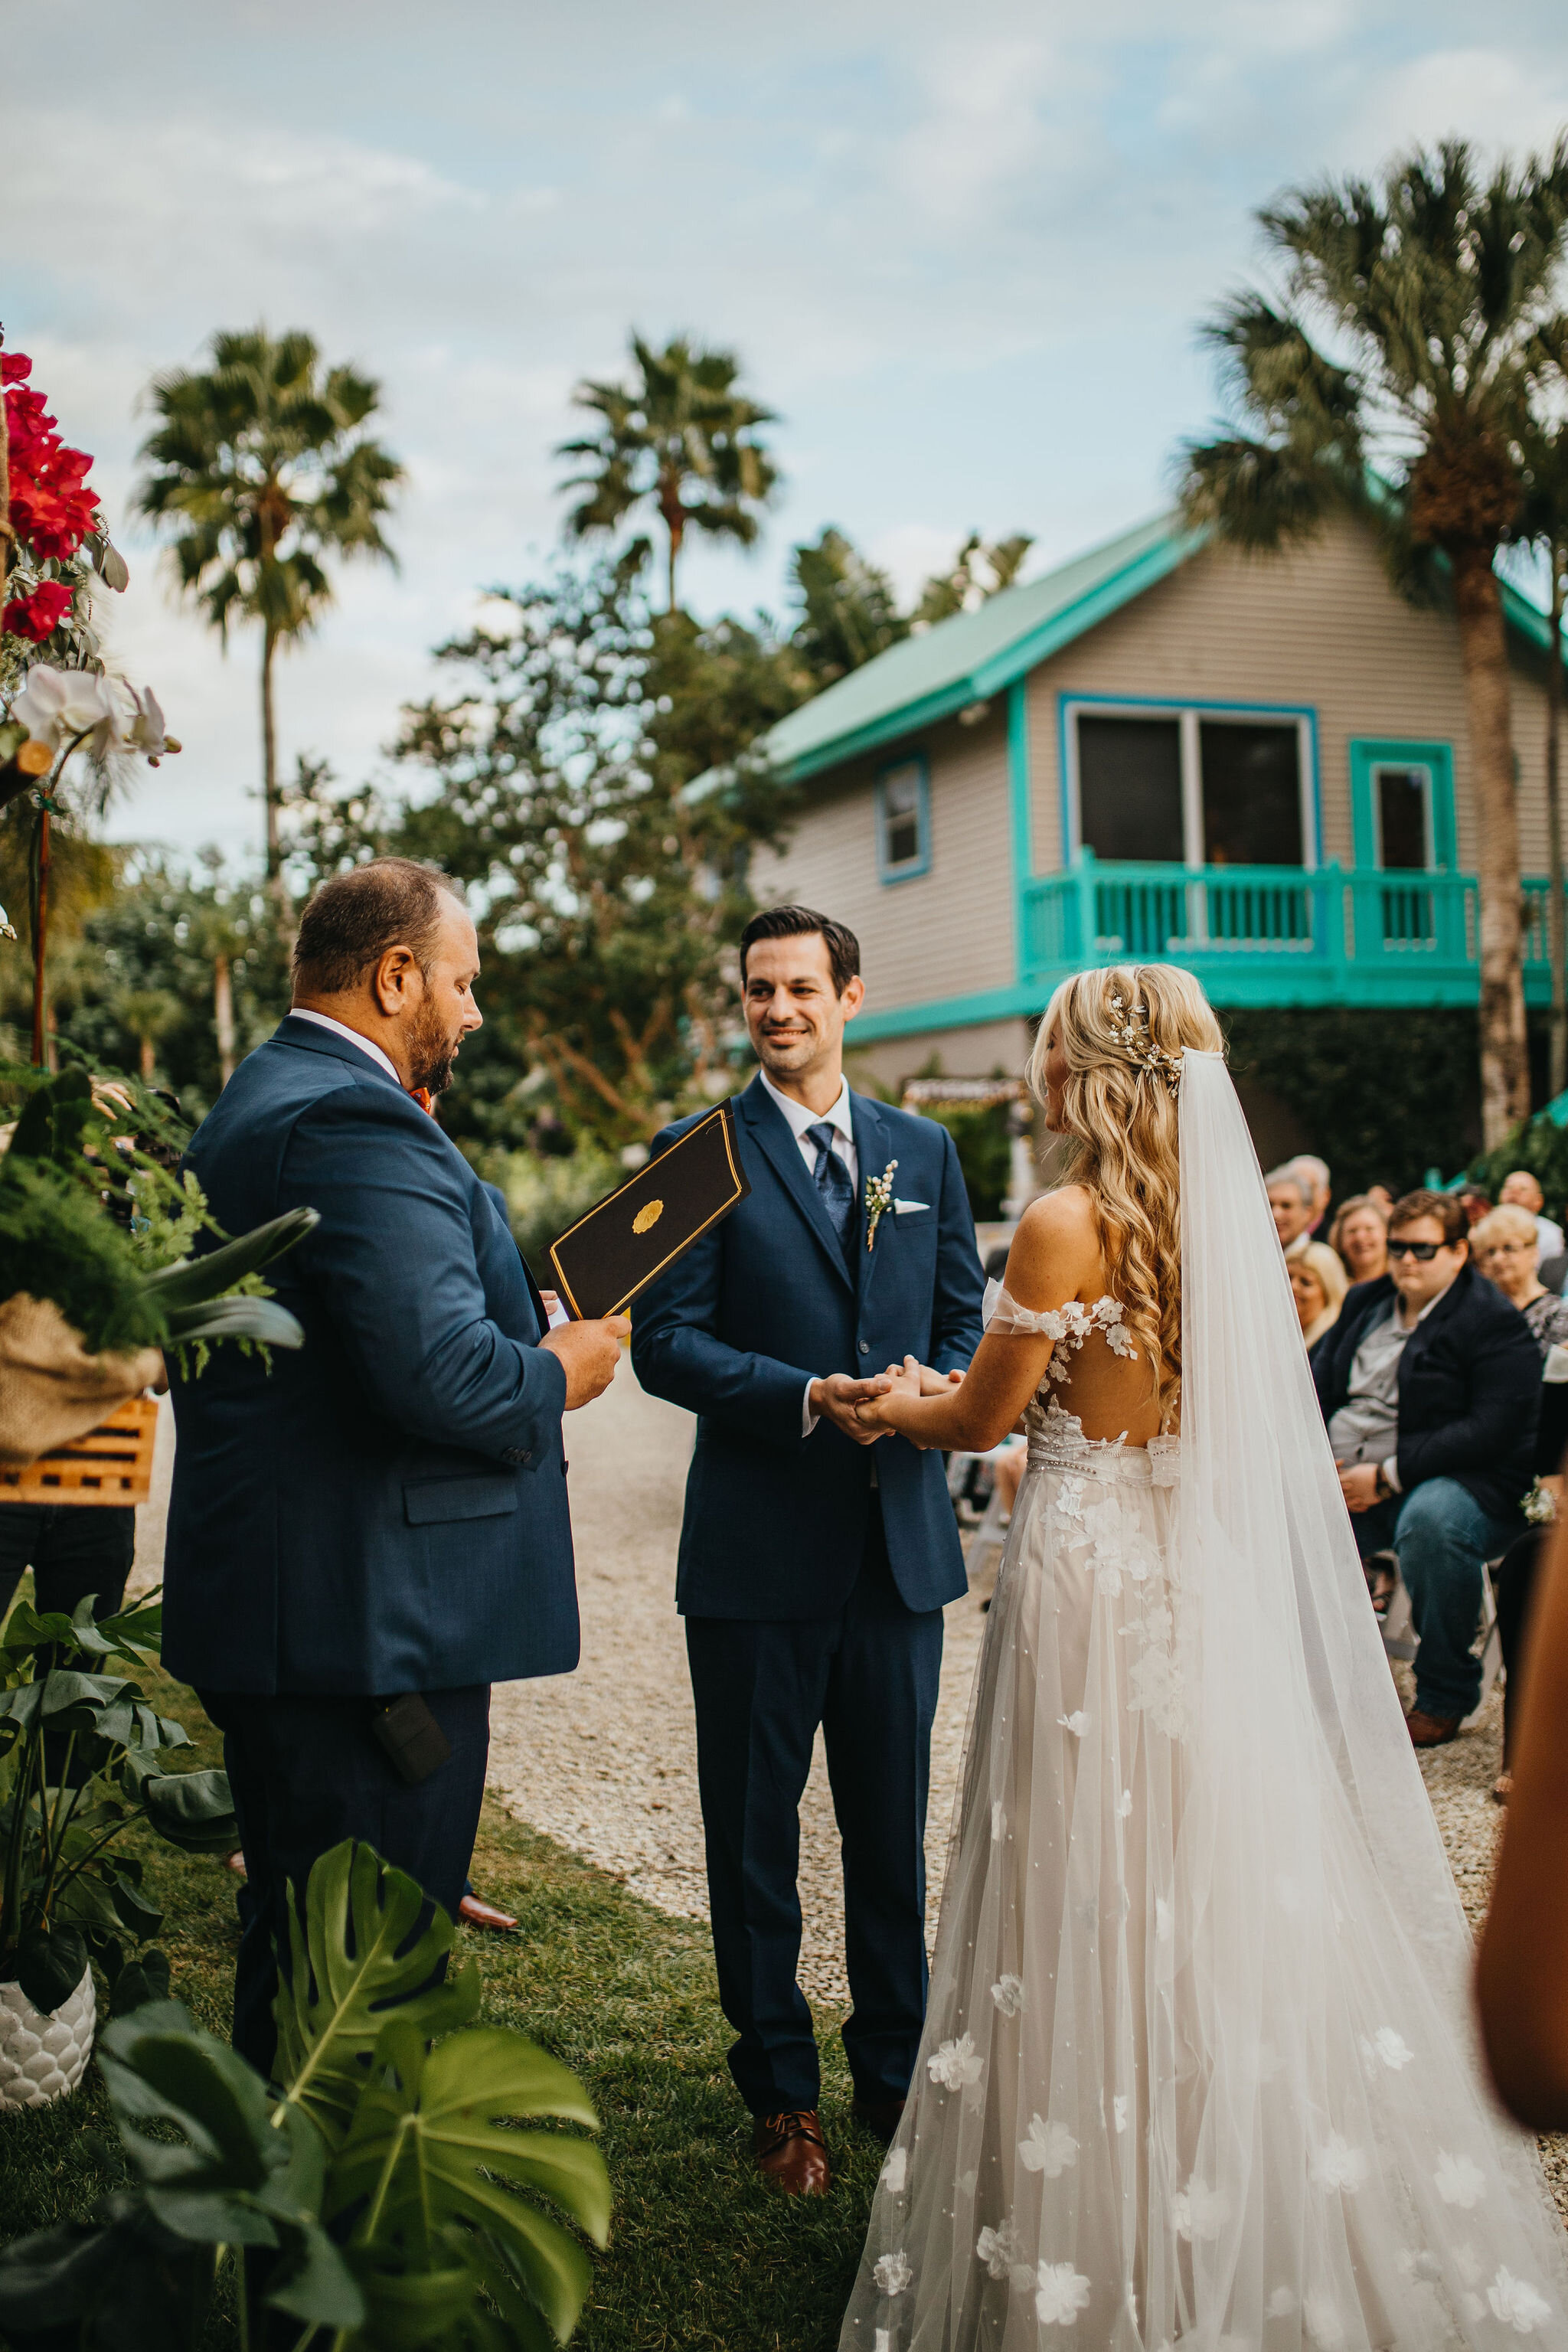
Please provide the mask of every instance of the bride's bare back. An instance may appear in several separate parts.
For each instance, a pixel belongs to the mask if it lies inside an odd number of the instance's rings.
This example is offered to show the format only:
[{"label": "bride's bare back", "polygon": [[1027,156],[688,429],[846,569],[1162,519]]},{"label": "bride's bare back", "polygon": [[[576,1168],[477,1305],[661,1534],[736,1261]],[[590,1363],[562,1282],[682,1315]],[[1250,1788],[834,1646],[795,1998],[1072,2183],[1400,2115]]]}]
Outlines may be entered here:
[{"label": "bride's bare back", "polygon": [[1021,1220],[1009,1255],[1005,1289],[1016,1306],[1048,1317],[1051,1327],[1066,1323],[1060,1333],[992,1332],[984,1345],[1018,1351],[1020,1380],[1026,1350],[1034,1377],[1033,1396],[1043,1381],[1061,1410],[1078,1418],[1086,1438],[1144,1446],[1162,1431],[1152,1369],[1144,1348],[1132,1340],[1111,1297],[1092,1195],[1086,1186],[1070,1184],[1033,1202]]},{"label": "bride's bare back", "polygon": [[1010,1251],[1004,1288],[1034,1328],[988,1328],[960,1386],[921,1396],[920,1370],[913,1358],[889,1370],[890,1392],[859,1408],[866,1424],[899,1429],[920,1444],[984,1452],[1015,1429],[1046,1381],[1063,1411],[1079,1418],[1085,1437],[1143,1447],[1162,1432],[1153,1366],[1113,1311],[1093,1196],[1085,1185],[1068,1185],[1032,1202],[1019,1224]]}]

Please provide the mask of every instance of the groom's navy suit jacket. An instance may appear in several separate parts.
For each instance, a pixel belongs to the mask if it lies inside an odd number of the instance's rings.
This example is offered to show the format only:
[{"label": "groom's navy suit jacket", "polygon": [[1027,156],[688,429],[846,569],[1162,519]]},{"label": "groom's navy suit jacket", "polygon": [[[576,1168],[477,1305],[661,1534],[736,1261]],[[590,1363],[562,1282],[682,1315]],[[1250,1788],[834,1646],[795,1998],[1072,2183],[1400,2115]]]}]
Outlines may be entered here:
[{"label": "groom's navy suit jacket", "polygon": [[174,1381],[177,1444],[165,1559],[164,1663],[178,1678],[216,1693],[394,1695],[569,1671],[578,1662],[579,1633],[561,1427],[566,1381],[559,1358],[539,1348],[544,1312],[498,1203],[434,1120],[355,1045],[290,1016],[240,1066],[195,1136],[186,1159],[221,1225],[237,1234],[302,1203],[321,1213],[316,1233],[267,1269],[267,1280],[305,1328],[302,1349],[273,1352],[270,1371],[230,1345],[216,1348],[200,1378]]},{"label": "groom's navy suit jacket", "polygon": [[[779,1621],[828,1616],[842,1607],[862,1565],[875,1462],[889,1563],[902,1600],[913,1611],[933,1611],[965,1590],[964,1568],[940,1455],[893,1434],[860,1448],[824,1419],[802,1439],[803,1402],[807,1378],[844,1372],[865,1378],[911,1353],[940,1370],[966,1368],[980,1340],[984,1280],[954,1142],[941,1124],[851,1095],[859,1193],[896,1159],[893,1199],[918,1205],[885,1213],[868,1252],[864,1207],[858,1207],[850,1252],[841,1246],[794,1134],[758,1077],[735,1100],[737,1141],[752,1192],[641,1297],[634,1308],[633,1360],[643,1387],[699,1414],[679,1552],[678,1606],[687,1616]],[[656,1138],[656,1154],[692,1124],[683,1120]]]}]

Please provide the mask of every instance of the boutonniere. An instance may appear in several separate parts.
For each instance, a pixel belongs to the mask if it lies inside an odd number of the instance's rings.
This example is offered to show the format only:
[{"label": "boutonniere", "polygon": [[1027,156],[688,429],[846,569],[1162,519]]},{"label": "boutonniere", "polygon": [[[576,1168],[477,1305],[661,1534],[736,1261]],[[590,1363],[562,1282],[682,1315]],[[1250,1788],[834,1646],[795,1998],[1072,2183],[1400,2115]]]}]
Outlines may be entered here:
[{"label": "boutonniere", "polygon": [[875,1235],[879,1223],[890,1206],[892,1198],[892,1182],[899,1163],[895,1160],[889,1162],[881,1176],[868,1179],[865,1190],[865,1203],[868,1213],[866,1245],[868,1253],[874,1249]]}]

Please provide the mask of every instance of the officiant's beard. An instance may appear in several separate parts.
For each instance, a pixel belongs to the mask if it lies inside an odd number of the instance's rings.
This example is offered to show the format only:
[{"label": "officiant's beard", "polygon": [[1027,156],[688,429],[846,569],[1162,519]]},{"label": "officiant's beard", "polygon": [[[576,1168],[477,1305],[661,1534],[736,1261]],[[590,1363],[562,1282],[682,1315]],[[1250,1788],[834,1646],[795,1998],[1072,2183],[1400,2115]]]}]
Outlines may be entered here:
[{"label": "officiant's beard", "polygon": [[451,1083],[454,1061],[461,1040],[450,1037],[437,1003],[427,995],[411,1019],[407,1039],[411,1090],[424,1089],[435,1096],[446,1090]]}]

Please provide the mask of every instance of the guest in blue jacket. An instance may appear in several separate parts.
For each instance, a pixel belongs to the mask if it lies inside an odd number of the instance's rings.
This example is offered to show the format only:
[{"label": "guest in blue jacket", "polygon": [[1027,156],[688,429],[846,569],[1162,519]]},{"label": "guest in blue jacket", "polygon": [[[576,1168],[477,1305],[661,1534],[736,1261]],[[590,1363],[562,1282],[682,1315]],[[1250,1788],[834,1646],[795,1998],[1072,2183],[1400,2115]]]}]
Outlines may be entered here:
[{"label": "guest in blue jacket", "polygon": [[847,1965],[854,2011],[842,2031],[860,2120],[886,2140],[895,2130],[920,2041],[926,1993],[924,1827],[945,1603],[964,1591],[963,1564],[940,1457],[893,1435],[870,1444],[853,1410],[873,1377],[914,1353],[935,1382],[965,1368],[980,1339],[983,1278],[956,1150],[944,1128],[851,1092],[841,1068],[845,1025],[863,1002],[857,940],[845,927],[804,907],[778,907],[752,919],[740,941],[744,1009],[762,1071],[735,1100],[737,1140],[752,1192],[646,1293],[634,1319],[633,1358],[643,1386],[698,1414],[676,1587],[692,1679],[713,1937],[722,2006],[738,2036],[729,2064],[754,2119],[753,2153],[763,2171],[788,2193],[823,2193],[828,2184],[811,2013],[799,1986],[798,1805],[821,1725],[843,1848]]},{"label": "guest in blue jacket", "polygon": [[1523,1528],[1519,1505],[1531,1483],[1541,1389],[1541,1356],[1522,1315],[1468,1263],[1468,1217],[1457,1196],[1423,1190],[1405,1196],[1390,1213],[1387,1276],[1354,1286],[1311,1357],[1315,1381],[1363,1561],[1384,1547],[1394,1549],[1410,1598],[1416,1636],[1415,1702],[1407,1718],[1414,1745],[1430,1748],[1452,1740],[1479,1697],[1480,1666],[1471,1648],[1479,1619],[1483,1567]]},{"label": "guest in blue jacket", "polygon": [[349,1836],[364,1840],[457,1914],[483,1795],[491,1682],[567,1672],[578,1662],[578,1619],[560,1419],[604,1391],[615,1372],[625,1321],[573,1324],[553,1331],[497,1202],[409,1089],[443,1089],[463,1038],[479,1027],[477,935],[444,877],[410,861],[384,858],[328,881],[304,908],[294,952],[294,1005],[271,1039],[244,1061],[194,1139],[186,1160],[223,1227],[239,1233],[302,1203],[320,1211],[321,1225],[268,1276],[305,1331],[304,1347],[270,1363],[220,1349],[199,1379],[174,1383],[177,1443],[165,1560],[165,1659],[222,1728],[246,1862],[233,2040],[265,2074],[273,2057],[274,1939],[286,1936],[285,1883],[302,1893],[313,1861]]}]

